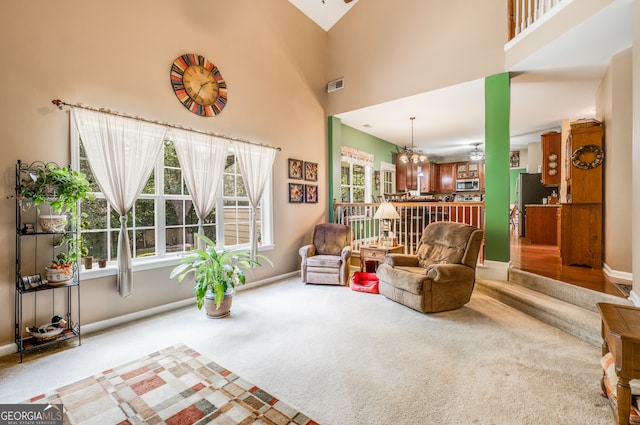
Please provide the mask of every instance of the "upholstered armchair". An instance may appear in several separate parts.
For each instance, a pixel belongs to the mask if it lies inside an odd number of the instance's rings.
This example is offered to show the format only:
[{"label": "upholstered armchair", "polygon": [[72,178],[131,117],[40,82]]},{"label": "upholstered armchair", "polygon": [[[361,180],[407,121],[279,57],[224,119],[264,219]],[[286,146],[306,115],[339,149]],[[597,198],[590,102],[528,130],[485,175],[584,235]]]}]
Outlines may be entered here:
[{"label": "upholstered armchair", "polygon": [[454,222],[435,222],[426,226],[417,248],[416,255],[388,254],[376,272],[379,280],[379,292],[388,298],[423,313],[444,311],[461,307],[469,301],[475,284],[475,271],[483,237],[483,231],[473,226]]},{"label": "upholstered armchair", "polygon": [[314,229],[311,244],[303,246],[299,251],[301,258],[301,278],[303,283],[309,283],[343,285],[348,285],[352,234],[350,226],[334,223],[317,224]]}]

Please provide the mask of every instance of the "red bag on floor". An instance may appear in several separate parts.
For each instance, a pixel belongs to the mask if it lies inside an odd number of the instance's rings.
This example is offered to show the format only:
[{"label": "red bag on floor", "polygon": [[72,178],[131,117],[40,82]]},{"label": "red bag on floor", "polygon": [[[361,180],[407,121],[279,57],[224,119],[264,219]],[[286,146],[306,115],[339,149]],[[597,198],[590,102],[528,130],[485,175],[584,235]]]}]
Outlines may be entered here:
[{"label": "red bag on floor", "polygon": [[355,291],[371,293],[378,294],[378,279],[376,273],[355,272],[351,279],[350,285],[351,289]]}]

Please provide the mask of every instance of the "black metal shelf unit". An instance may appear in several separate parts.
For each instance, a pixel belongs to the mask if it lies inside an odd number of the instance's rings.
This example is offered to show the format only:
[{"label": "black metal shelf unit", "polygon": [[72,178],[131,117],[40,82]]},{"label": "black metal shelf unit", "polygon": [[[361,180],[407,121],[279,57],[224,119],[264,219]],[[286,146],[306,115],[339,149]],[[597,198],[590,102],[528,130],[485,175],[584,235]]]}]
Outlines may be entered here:
[{"label": "black metal shelf unit", "polygon": [[[64,243],[64,235],[75,234],[80,231],[73,222],[69,222],[67,230],[59,232],[48,232],[39,228],[41,212],[48,208],[53,213],[52,208],[45,203],[36,206],[29,200],[24,199],[21,195],[25,182],[47,167],[50,163],[38,162],[25,164],[18,160],[16,166],[16,187],[15,202],[16,214],[15,325],[15,342],[22,362],[24,353],[30,350],[41,349],[74,338],[81,344],[80,320],[80,281],[78,265],[74,263],[71,280],[61,283],[47,282],[40,273],[60,251],[68,251],[69,247]],[[45,333],[37,338],[28,331],[27,327],[38,327],[39,322],[47,323],[49,317],[53,318],[57,313],[67,321],[61,332],[50,337]],[[24,316],[33,314],[32,322],[27,326]]]}]

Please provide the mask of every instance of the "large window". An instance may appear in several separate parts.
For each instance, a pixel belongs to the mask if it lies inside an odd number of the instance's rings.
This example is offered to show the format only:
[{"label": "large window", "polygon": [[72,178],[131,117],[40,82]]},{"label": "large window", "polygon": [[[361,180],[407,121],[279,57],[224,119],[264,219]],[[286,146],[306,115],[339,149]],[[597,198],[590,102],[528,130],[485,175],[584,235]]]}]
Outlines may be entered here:
[{"label": "large window", "polygon": [[[198,232],[198,219],[185,183],[173,143],[166,140],[153,172],[133,209],[129,212],[127,224],[131,243],[132,257],[138,259],[151,257],[158,259],[191,250],[194,246],[194,234]],[[245,191],[243,179],[233,151],[229,150],[224,173],[224,185],[213,209],[203,221],[204,234],[220,246],[231,247],[248,247],[250,239],[250,205]],[[113,261],[117,258],[116,248],[120,222],[119,216],[109,205],[101,192],[90,169],[81,140],[75,134],[73,146],[76,151],[76,166],[86,173],[97,199],[81,203],[81,213],[86,214],[82,232],[83,244],[89,251],[88,255]],[[257,210],[258,245],[272,244],[270,220],[271,186],[270,181],[266,186],[263,198]]]},{"label": "large window", "polygon": [[373,155],[347,146],[341,146],[341,203],[360,203],[371,202],[372,194],[372,181]]},{"label": "large window", "polygon": [[366,171],[364,166],[342,161],[341,166],[341,202],[346,203],[365,203],[366,179]]}]

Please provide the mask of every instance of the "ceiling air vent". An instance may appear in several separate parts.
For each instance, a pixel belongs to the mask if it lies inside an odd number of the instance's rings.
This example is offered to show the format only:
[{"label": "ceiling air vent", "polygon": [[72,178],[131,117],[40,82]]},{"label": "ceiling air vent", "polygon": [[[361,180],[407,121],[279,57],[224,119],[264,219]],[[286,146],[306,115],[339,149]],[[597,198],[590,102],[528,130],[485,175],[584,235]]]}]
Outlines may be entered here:
[{"label": "ceiling air vent", "polygon": [[327,84],[327,92],[330,93],[341,89],[344,88],[344,78],[341,78],[331,81]]}]

